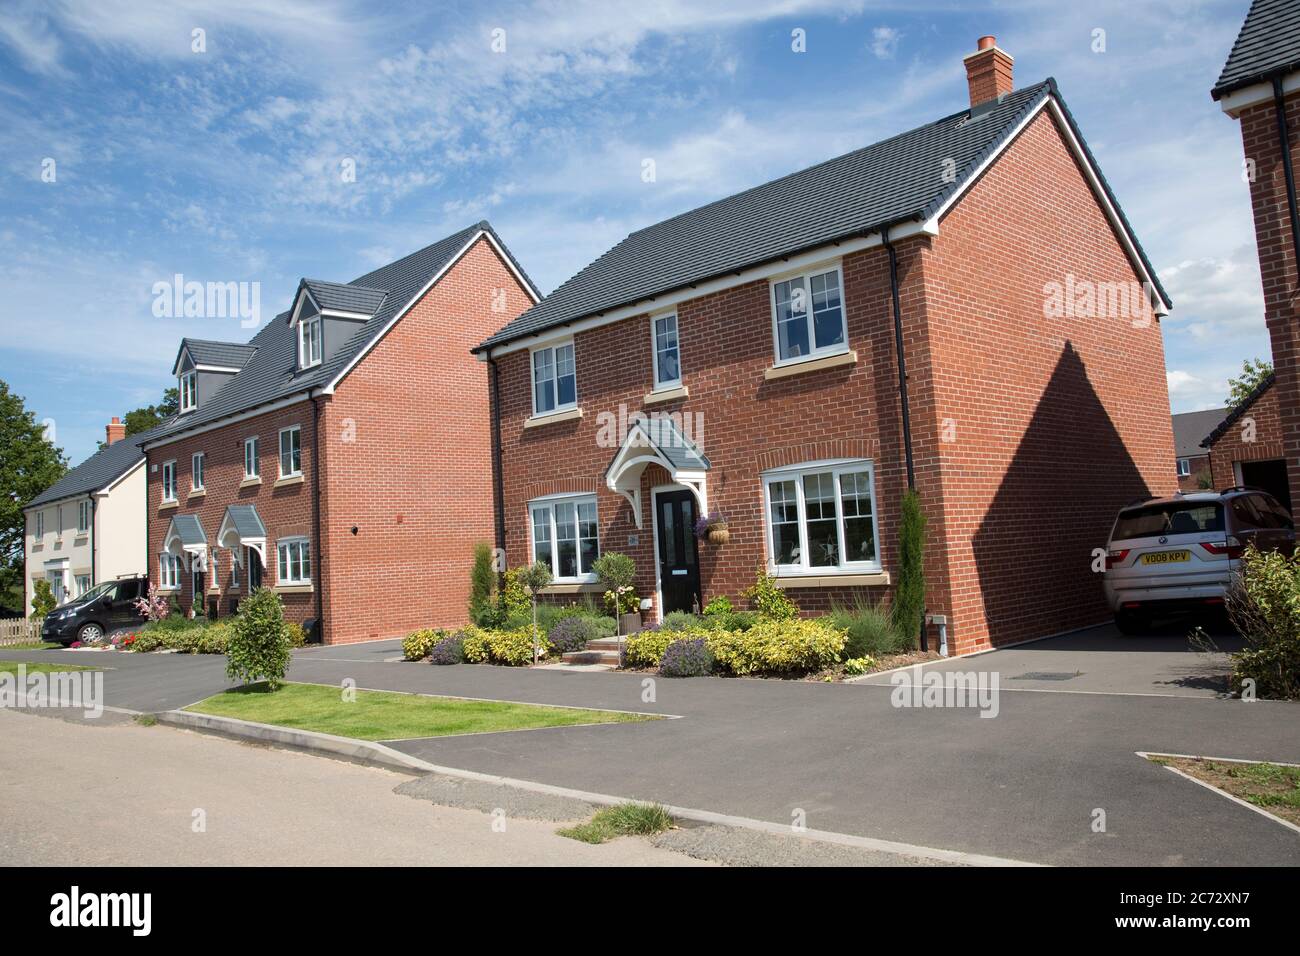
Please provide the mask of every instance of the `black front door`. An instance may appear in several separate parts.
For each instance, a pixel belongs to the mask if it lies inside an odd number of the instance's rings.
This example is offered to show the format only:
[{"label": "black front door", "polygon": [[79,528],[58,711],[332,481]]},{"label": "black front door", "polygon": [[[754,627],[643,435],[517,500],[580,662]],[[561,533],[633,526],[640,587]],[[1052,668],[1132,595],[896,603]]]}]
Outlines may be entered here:
[{"label": "black front door", "polygon": [[696,611],[700,605],[700,577],[698,564],[697,541],[694,534],[696,516],[694,496],[689,490],[655,493],[655,500],[659,561],[659,577],[664,614],[674,611]]}]

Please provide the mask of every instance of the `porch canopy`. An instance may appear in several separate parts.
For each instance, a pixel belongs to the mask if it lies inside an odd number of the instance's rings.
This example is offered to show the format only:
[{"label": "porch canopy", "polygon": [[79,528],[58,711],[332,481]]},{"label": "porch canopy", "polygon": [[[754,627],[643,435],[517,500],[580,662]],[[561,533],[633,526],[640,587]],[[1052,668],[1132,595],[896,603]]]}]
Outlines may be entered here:
[{"label": "porch canopy", "polygon": [[252,548],[258,555],[264,568],[266,564],[266,529],[253,504],[236,504],[227,506],[217,537],[217,545],[229,550],[236,566],[243,567],[243,547]]},{"label": "porch canopy", "polygon": [[207,568],[207,552],[208,546],[205,532],[196,514],[177,514],[172,517],[163,541],[163,551],[181,558],[188,569],[204,572]]},{"label": "porch canopy", "polygon": [[631,503],[636,527],[642,529],[641,478],[646,466],[656,463],[666,470],[674,482],[688,488],[695,496],[699,515],[707,515],[707,474],[711,467],[709,460],[692,440],[685,435],[671,415],[656,415],[650,417],[638,416],[630,422],[625,439],[606,471],[606,484],[610,489],[623,495]]}]

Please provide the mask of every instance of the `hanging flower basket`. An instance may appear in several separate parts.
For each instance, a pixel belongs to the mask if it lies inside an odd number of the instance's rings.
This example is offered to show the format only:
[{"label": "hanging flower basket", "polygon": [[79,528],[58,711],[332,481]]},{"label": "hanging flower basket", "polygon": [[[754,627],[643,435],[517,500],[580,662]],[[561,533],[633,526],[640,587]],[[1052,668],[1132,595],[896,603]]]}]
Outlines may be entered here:
[{"label": "hanging flower basket", "polygon": [[694,530],[698,539],[705,540],[714,545],[723,545],[729,541],[730,535],[727,520],[720,513],[714,512],[706,516],[702,516],[696,521]]}]

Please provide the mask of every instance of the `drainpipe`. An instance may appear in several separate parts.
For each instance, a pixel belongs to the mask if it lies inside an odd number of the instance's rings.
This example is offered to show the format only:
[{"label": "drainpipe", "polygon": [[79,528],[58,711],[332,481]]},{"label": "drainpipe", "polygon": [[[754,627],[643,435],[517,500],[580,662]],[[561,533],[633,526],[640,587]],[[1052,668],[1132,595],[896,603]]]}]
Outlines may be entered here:
[{"label": "drainpipe", "polygon": [[1300,214],[1297,210],[1297,201],[1294,174],[1291,158],[1290,140],[1282,80],[1281,75],[1276,75],[1272,82],[1278,131],[1287,196],[1288,207],[1296,266],[1300,270]]},{"label": "drainpipe", "polygon": [[499,371],[496,361],[489,350],[487,357],[489,376],[489,396],[490,402],[492,474],[495,546],[499,554],[504,555],[506,543],[506,530],[505,525],[502,456],[502,446],[500,426],[500,408]]},{"label": "drainpipe", "polygon": [[319,395],[311,395],[313,407],[313,451],[312,455],[313,499],[313,534],[316,545],[316,576],[315,599],[317,628],[317,636],[323,646],[324,640],[323,605],[325,556],[323,538],[321,534],[320,509],[320,479],[319,436],[321,412]]},{"label": "drainpipe", "polygon": [[[881,232],[882,243],[888,254],[896,352],[897,356],[904,450],[905,456],[908,491],[916,491],[910,420],[910,411],[901,312],[901,308],[896,250],[889,238],[887,225]],[[927,630],[923,615],[920,631],[920,650],[928,651]]]},{"label": "drainpipe", "polygon": [[88,529],[91,547],[91,588],[98,584],[97,552],[97,539],[95,533],[95,523],[97,512],[97,502],[93,493],[88,496],[91,506],[90,520]]}]

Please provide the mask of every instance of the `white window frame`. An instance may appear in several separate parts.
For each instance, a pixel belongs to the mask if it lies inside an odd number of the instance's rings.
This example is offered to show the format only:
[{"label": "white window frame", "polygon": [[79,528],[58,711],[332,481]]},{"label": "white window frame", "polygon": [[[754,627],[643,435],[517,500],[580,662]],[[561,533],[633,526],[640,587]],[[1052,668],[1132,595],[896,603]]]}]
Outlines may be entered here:
[{"label": "white window frame", "polygon": [[77,530],[78,534],[84,534],[89,532],[91,520],[91,501],[87,499],[79,502],[78,511],[78,523]]},{"label": "white window frame", "polygon": [[161,479],[162,483],[162,502],[177,502],[176,460],[169,460],[162,463]]},{"label": "white window frame", "polygon": [[199,452],[192,455],[191,469],[192,485],[192,490],[197,492],[205,490],[205,453]]},{"label": "white window frame", "polygon": [[[260,456],[259,437],[255,435],[244,439],[244,479],[260,478]],[[252,471],[249,470],[250,462],[252,466]]]},{"label": "white window frame", "polygon": [[[847,353],[850,349],[847,325],[847,305],[845,300],[842,263],[839,259],[795,272],[772,277],[769,281],[769,303],[774,361],[774,366],[784,366]],[[782,357],[780,351],[779,321],[776,291],[777,285],[802,279],[807,296],[807,305],[804,315],[810,349],[809,354],[791,357]],[[840,343],[818,349],[816,345],[813,317],[811,279],[815,276],[820,276],[834,271],[839,290],[842,339]]]},{"label": "white window frame", "polygon": [[[76,592],[76,597],[80,597],[93,587],[91,574],[76,574],[74,577],[74,588]],[[85,582],[83,587],[83,581]]]},{"label": "white window frame", "polygon": [[1190,458],[1179,458],[1177,462],[1177,473],[1179,477],[1187,477],[1191,475]]},{"label": "white window frame", "polygon": [[[295,536],[279,539],[276,543],[276,585],[308,585],[312,584],[311,573],[311,552],[309,539],[305,536]],[[290,573],[293,567],[294,558],[289,549],[299,549],[298,569],[301,573],[304,562],[306,566],[306,574],[294,575]]]},{"label": "white window frame", "polygon": [[[650,325],[653,380],[652,391],[663,391],[680,387],[682,383],[682,357],[679,314],[674,311],[650,316]],[[673,333],[676,344],[678,371],[676,378],[670,379],[661,379],[659,364],[660,358],[658,340],[658,323],[669,319],[673,320]]]},{"label": "white window frame", "polygon": [[236,557],[236,553],[232,550],[230,554],[231,558],[230,563],[231,567],[230,576],[230,587],[232,591],[237,592],[239,587],[239,564]]},{"label": "white window frame", "polygon": [[165,591],[176,591],[180,589],[180,558],[169,552],[162,552],[159,556],[159,589]]},{"label": "white window frame", "polygon": [[[530,565],[536,558],[535,512],[544,510],[548,512],[547,525],[550,537],[552,578],[557,583],[589,583],[597,580],[595,573],[589,569],[583,571],[580,526],[579,505],[590,504],[596,509],[596,558],[601,556],[598,498],[593,494],[559,494],[534,499],[528,502],[529,556]],[[559,571],[559,551],[558,524],[556,518],[556,506],[570,503],[574,506],[574,521],[575,543],[579,573],[574,576],[560,576]]]},{"label": "white window frame", "polygon": [[[529,368],[529,383],[534,417],[542,417],[559,413],[577,408],[579,396],[576,372],[576,347],[573,337],[562,340],[556,340],[530,349]],[[556,351],[567,347],[572,355],[574,387],[574,397],[572,402],[560,404],[558,394],[558,364],[556,358]],[[538,354],[550,351],[551,372],[550,383],[551,395],[554,403],[551,408],[544,410],[539,409],[537,401],[537,390],[536,365]]]},{"label": "white window frame", "polygon": [[[308,319],[300,320],[298,324],[298,338],[299,368],[304,369],[313,367],[321,363],[323,354],[323,326],[319,314]],[[314,355],[311,353],[314,345]]]},{"label": "white window frame", "polygon": [[[302,475],[301,460],[301,429],[298,424],[279,430],[279,445],[278,449],[279,463],[279,478],[296,477]],[[297,467],[289,471],[285,471],[285,454],[284,443],[286,434],[296,435],[297,451]],[[290,463],[292,468],[293,449],[291,445],[290,452]]]},{"label": "white window frame", "polygon": [[[874,479],[875,475],[874,462],[869,459],[837,459],[804,463],[763,472],[763,516],[768,567],[779,577],[794,576],[828,576],[877,572],[881,570],[879,512]],[[838,564],[814,566],[809,563],[807,511],[804,495],[804,478],[809,475],[829,473],[833,475],[836,509],[837,542],[840,559]],[[845,521],[841,476],[847,473],[857,473],[867,471],[868,491],[872,512],[872,535],[875,552],[874,559],[869,561],[845,561]],[[800,552],[800,563],[796,565],[776,565],[776,547],[773,535],[771,504],[771,485],[793,480],[796,490]]]},{"label": "white window frame", "polygon": [[197,373],[194,369],[180,374],[179,379],[179,410],[183,413],[194,410],[197,406]]},{"label": "white window frame", "polygon": [[38,541],[44,537],[45,531],[45,512],[39,509],[35,514],[34,538]]}]

